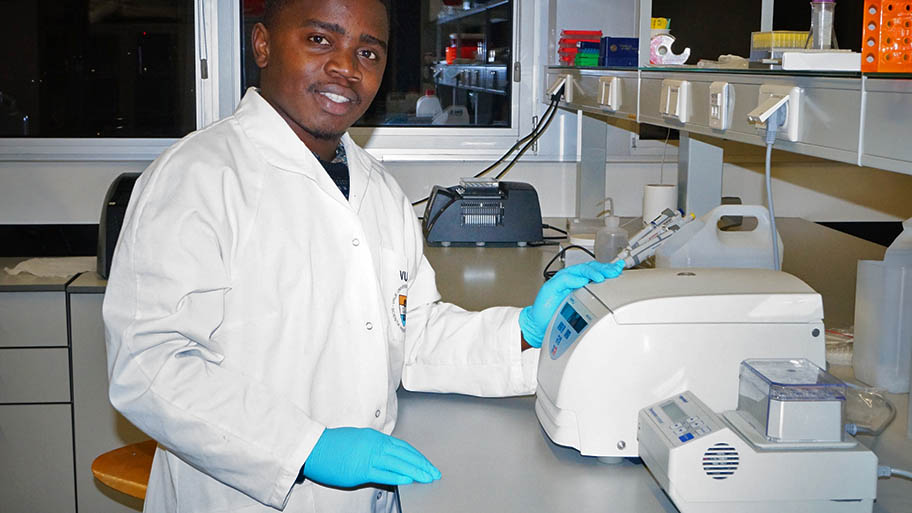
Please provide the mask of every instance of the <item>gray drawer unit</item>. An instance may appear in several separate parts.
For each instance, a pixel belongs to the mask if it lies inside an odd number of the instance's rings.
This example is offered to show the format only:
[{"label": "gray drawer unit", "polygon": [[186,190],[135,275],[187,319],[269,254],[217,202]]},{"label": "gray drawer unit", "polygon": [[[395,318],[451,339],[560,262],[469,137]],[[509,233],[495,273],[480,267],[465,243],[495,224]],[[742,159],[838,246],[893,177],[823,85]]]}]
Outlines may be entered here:
[{"label": "gray drawer unit", "polygon": [[109,401],[105,342],[102,312],[104,281],[94,273],[86,273],[78,278],[69,286],[73,369],[73,404],[75,439],[76,481],[79,511],[95,513],[130,513],[142,509],[142,501],[110,490],[95,479],[91,471],[91,463],[99,455],[122,446],[142,441],[149,438],[113,409]]},{"label": "gray drawer unit", "polygon": [[912,118],[912,80],[866,78],[864,83],[866,100],[866,105],[863,123],[863,138],[860,165],[875,167],[912,175],[912,132],[910,122]]},{"label": "gray drawer unit", "polygon": [[[793,76],[770,74],[731,74],[712,72],[655,72],[643,71],[641,75],[640,94],[640,122],[672,127],[696,133],[764,146],[763,130],[747,122],[747,114],[757,107],[760,87],[764,85],[799,87],[801,91],[798,140],[793,142],[783,139],[784,133],[777,139],[776,148],[838,161],[856,164],[858,159],[859,134],[861,106],[861,79],[854,77]],[[681,123],[660,114],[660,101],[662,97],[662,83],[665,79],[686,80],[690,83],[692,111],[687,123]],[[710,96],[708,87],[715,81],[730,83],[734,102],[730,128],[724,131],[710,128],[709,123]]]},{"label": "gray drawer unit", "polygon": [[9,292],[0,292],[0,347],[60,346],[67,347],[66,300],[64,291],[11,291]]},{"label": "gray drawer unit", "polygon": [[[573,90],[570,101],[562,101],[562,105],[586,111],[635,121],[637,117],[639,86],[639,75],[637,71],[626,71],[599,69],[583,69],[554,67],[547,70],[546,89],[563,75],[570,75],[573,85]],[[617,105],[609,105],[610,87],[618,87],[617,100]],[[551,98],[546,95],[544,102],[549,103]],[[614,78],[618,79],[612,83]]]},{"label": "gray drawer unit", "polygon": [[46,512],[64,513],[76,511],[75,488],[73,477],[73,450],[70,405],[0,405],[0,459],[3,469],[3,476],[0,480],[0,509],[6,513],[23,513]]},{"label": "gray drawer unit", "polygon": [[30,348],[20,349],[0,348],[0,403],[31,403],[70,402],[69,352],[67,348]]}]

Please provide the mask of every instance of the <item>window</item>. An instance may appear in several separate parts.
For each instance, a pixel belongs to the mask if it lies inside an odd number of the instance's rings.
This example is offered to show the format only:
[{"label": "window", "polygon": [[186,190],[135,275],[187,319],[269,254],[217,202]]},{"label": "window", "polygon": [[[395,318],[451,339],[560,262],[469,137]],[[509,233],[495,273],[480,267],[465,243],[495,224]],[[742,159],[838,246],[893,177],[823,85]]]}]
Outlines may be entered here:
[{"label": "window", "polygon": [[[475,128],[509,128],[512,122],[512,99],[511,54],[513,46],[513,0],[466,1],[462,0],[390,0],[391,10],[390,52],[383,82],[373,103],[356,126],[369,127],[415,127],[441,126]],[[243,0],[243,88],[257,84],[259,73],[252,57],[249,40],[253,26],[262,19],[264,0]],[[436,97],[437,101],[420,99],[429,92]],[[419,99],[425,108],[417,110]]]},{"label": "window", "polygon": [[197,107],[196,102],[194,0],[8,0],[3,2],[4,14],[0,23],[3,41],[0,60],[0,136],[8,138],[179,138],[196,128]]}]

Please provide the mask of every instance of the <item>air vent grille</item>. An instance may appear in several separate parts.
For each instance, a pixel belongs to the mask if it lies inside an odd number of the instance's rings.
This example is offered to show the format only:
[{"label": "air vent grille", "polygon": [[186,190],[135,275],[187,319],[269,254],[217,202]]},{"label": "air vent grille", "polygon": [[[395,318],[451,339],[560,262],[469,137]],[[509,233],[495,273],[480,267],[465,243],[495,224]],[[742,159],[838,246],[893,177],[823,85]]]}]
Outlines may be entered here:
[{"label": "air vent grille", "polygon": [[703,456],[702,465],[706,475],[718,480],[725,479],[733,475],[737,469],[740,461],[739,455],[736,449],[732,446],[726,443],[717,443],[706,450]]},{"label": "air vent grille", "polygon": [[498,201],[486,201],[474,202],[464,201],[461,206],[462,224],[470,226],[490,226],[490,227],[503,225],[504,206],[502,202]]}]

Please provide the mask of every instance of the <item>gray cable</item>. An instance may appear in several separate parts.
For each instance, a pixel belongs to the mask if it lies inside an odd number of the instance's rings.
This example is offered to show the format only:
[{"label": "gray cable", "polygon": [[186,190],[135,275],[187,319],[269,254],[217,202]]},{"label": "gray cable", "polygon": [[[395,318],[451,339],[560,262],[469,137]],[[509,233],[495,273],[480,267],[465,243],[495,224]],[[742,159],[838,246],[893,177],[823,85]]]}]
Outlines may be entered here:
[{"label": "gray cable", "polygon": [[908,479],[912,479],[912,472],[907,471],[899,469],[891,469],[891,474],[895,476],[899,476],[904,477]]},{"label": "gray cable", "polygon": [[768,142],[766,151],[765,174],[765,178],[768,207],[770,219],[774,266],[775,270],[781,270],[781,264],[779,258],[778,235],[774,210],[773,197],[771,183],[771,154],[773,145]]},{"label": "gray cable", "polygon": [[878,466],[877,471],[877,477],[888,477],[897,476],[912,480],[912,472],[906,470],[900,469],[895,469],[885,465],[883,466]]},{"label": "gray cable", "polygon": [[786,112],[785,110],[786,106],[782,105],[767,121],[767,127],[765,140],[766,144],[765,175],[767,198],[771,227],[771,235],[773,251],[774,270],[781,270],[781,263],[779,259],[778,233],[776,223],[773,200],[771,177],[771,154],[776,135],[777,130],[785,121]]}]

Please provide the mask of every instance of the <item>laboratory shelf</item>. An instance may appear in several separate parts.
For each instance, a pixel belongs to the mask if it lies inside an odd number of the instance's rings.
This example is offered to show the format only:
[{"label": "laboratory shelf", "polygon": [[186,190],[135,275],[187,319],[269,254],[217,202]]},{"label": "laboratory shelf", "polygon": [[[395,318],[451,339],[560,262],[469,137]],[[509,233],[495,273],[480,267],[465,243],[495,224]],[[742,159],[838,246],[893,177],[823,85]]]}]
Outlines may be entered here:
[{"label": "laboratory shelf", "polygon": [[[577,107],[581,110],[635,121],[637,117],[639,82],[639,74],[635,68],[601,68],[597,70],[592,68],[577,68],[555,67],[548,70],[549,77],[548,84],[553,83],[556,76],[568,74],[572,77],[569,97],[565,86],[565,98],[571,98],[568,102],[561,101],[561,105],[566,107],[572,105]],[[617,97],[618,105],[610,106],[608,100],[608,88],[614,87],[609,80],[613,78],[619,79],[615,83],[620,89]],[[550,97],[546,97],[545,101],[550,102]]]},{"label": "laboratory shelf", "polygon": [[435,68],[434,73],[437,84],[463,89],[486,92],[492,94],[506,96],[511,85],[509,80],[508,65],[498,63],[492,64],[450,64],[440,63]]},{"label": "laboratory shelf", "polygon": [[817,77],[858,78],[862,76],[861,72],[841,71],[805,70],[790,70],[759,68],[712,68],[691,66],[659,67],[652,66],[639,68],[641,71],[648,72],[698,73],[711,74],[733,74],[756,75],[800,77],[806,76]]},{"label": "laboratory shelf", "polygon": [[884,169],[908,174],[912,174],[912,147],[909,143],[912,139],[912,131],[910,121],[912,117],[912,80],[882,79],[869,76],[864,79],[865,105],[862,132],[862,149],[860,157],[860,165]]},{"label": "laboratory shelf", "polygon": [[[776,143],[776,149],[847,163],[912,174],[912,123],[912,75],[811,71],[799,72],[778,70],[748,69],[731,70],[685,66],[671,67],[601,68],[546,66],[546,87],[565,75],[570,75],[574,92],[561,103],[562,107],[655,125],[707,136],[764,146],[764,130],[748,123],[747,114],[759,104],[760,87],[766,85],[800,87],[799,128],[794,140],[788,140],[781,130]],[[662,89],[664,80],[687,81],[690,90],[686,122],[661,113]],[[732,103],[730,126],[723,130],[709,127],[710,87],[715,82],[729,83]],[[621,89],[621,107],[615,110],[605,108],[605,83],[618,76]],[[551,98],[544,92],[541,100],[547,104]]]},{"label": "laboratory shelf", "polygon": [[[760,75],[839,77],[859,78],[864,74],[860,72],[808,70],[804,71],[758,68],[721,68],[701,67],[688,65],[668,66],[622,67],[593,67],[548,65],[548,71],[565,72],[573,70],[614,71],[670,72],[675,73],[741,74]],[[887,75],[880,73],[874,75]],[[898,74],[892,74],[896,76],[903,76]],[[912,75],[904,75],[911,78]]]},{"label": "laboratory shelf", "polygon": [[[786,140],[786,132],[780,129],[776,144],[777,149],[853,164],[858,164],[862,90],[860,78],[850,77],[768,74],[693,73],[641,71],[639,121],[714,137],[765,146],[765,129],[748,123],[748,113],[758,106],[761,85],[800,87],[799,126],[797,141]],[[664,80],[689,81],[691,107],[688,122],[682,123],[676,119],[662,114],[660,107]],[[721,130],[710,127],[710,86],[715,81],[729,84],[734,105],[731,111],[729,128]]]},{"label": "laboratory shelf", "polygon": [[[484,13],[494,8],[506,5],[511,1],[509,0],[495,0],[466,10],[456,11],[452,14],[438,17],[437,22],[439,24],[449,23],[461,20],[475,15]],[[503,19],[502,21],[507,21],[507,19]]]}]

